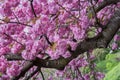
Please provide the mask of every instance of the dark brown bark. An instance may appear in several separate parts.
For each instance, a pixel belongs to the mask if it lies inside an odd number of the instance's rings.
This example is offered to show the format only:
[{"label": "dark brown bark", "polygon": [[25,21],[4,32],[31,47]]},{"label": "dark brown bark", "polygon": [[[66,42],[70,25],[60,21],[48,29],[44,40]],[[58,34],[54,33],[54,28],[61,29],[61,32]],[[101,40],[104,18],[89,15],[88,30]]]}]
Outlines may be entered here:
[{"label": "dark brown bark", "polygon": [[112,4],[118,4],[116,3],[120,2],[120,0],[104,0],[96,9],[95,7],[96,12],[98,12],[105,7]]}]

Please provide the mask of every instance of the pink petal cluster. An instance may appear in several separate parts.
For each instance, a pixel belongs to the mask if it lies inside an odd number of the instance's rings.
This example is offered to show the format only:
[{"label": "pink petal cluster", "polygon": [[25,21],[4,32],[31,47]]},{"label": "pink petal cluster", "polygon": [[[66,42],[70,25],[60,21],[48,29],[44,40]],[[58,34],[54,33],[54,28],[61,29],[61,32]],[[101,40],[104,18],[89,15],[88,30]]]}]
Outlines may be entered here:
[{"label": "pink petal cluster", "polygon": [[[29,0],[1,0],[0,3],[0,73],[2,73],[2,80],[6,80],[13,76],[19,75],[20,71],[19,64],[22,64],[22,62],[17,62],[16,60],[17,64],[14,62],[8,62],[3,56],[7,54],[18,54],[22,56],[25,60],[33,60],[37,57],[41,58],[42,59],[47,56],[49,56],[51,60],[57,59],[61,57],[67,58],[71,57],[71,51],[74,51],[76,48],[78,43],[88,38],[87,34],[91,27],[94,27],[95,22],[95,18],[97,17],[101,24],[106,24],[114,13],[116,9],[120,7],[120,4],[112,5],[110,5],[106,7],[98,12],[96,17],[92,14],[88,12],[91,12],[91,6],[92,6],[89,0],[33,0],[33,2],[32,2],[34,10],[33,10]],[[81,67],[85,67],[89,64],[85,58],[77,58],[73,60],[72,60],[67,67],[71,67],[72,70],[76,70],[76,68]],[[94,0],[93,3],[95,7],[99,7],[97,6],[105,0]],[[117,49],[118,45],[115,43],[112,44],[112,50]],[[70,73],[67,73],[66,80],[71,80],[71,76]],[[120,37],[117,34],[114,38],[114,41],[118,41]],[[103,30],[101,29],[96,29],[96,35]],[[85,76],[89,78],[88,74]],[[96,4],[95,1],[99,1]],[[100,74],[97,75],[101,76]],[[71,50],[68,49],[70,48]],[[101,78],[103,77],[98,77]]]}]

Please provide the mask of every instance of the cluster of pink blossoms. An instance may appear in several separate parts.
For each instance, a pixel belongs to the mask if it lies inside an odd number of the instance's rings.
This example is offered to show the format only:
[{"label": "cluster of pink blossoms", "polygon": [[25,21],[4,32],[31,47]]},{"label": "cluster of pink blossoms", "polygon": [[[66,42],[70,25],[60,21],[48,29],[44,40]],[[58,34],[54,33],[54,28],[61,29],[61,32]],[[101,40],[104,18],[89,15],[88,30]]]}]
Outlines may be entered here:
[{"label": "cluster of pink blossoms", "polygon": [[120,35],[118,34],[117,33],[114,37],[113,41],[114,41],[111,46],[112,46],[112,50],[115,50],[119,48]]},{"label": "cluster of pink blossoms", "polygon": [[[32,60],[36,58],[36,57],[43,58],[49,55],[51,59],[57,59],[61,56],[65,58],[70,57],[71,55],[69,50],[68,49],[70,46],[73,51],[76,49],[77,43],[84,40],[87,36],[87,31],[89,31],[90,27],[94,27],[95,21],[95,16],[89,17],[92,14],[88,14],[92,5],[91,4],[88,0],[33,0],[33,4],[34,12],[31,7],[30,0],[1,0],[0,3],[0,73],[2,77],[1,78],[5,80],[11,78],[11,77],[19,74],[23,62],[18,61],[8,62],[3,56],[3,55],[10,54],[19,54],[26,60]],[[114,12],[119,6],[119,5],[115,4],[117,5],[111,5],[106,7],[100,11],[97,15],[97,16],[102,25],[106,24]],[[99,1],[93,5],[96,7],[104,0],[98,0]],[[77,66],[81,67],[81,64],[82,60],[78,60],[78,62]],[[87,64],[82,64],[85,65]]]}]

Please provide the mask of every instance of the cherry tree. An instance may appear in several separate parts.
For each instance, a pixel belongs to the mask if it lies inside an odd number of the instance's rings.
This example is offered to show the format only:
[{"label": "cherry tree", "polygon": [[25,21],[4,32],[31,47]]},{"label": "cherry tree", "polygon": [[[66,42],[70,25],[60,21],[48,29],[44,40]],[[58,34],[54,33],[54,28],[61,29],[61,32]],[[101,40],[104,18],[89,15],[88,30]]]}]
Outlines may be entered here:
[{"label": "cherry tree", "polygon": [[[114,36],[115,36],[114,41],[117,41],[120,39],[119,35],[116,35],[119,30],[120,24],[120,0],[0,0],[0,80],[27,80],[36,77],[36,80],[41,80],[37,74],[42,74],[42,79],[45,80],[41,68],[50,68],[57,69],[56,75],[63,76],[64,80],[90,80],[91,74],[94,80],[101,80],[104,76],[103,74],[94,70],[95,64],[91,61],[95,57],[91,54],[94,49],[99,48],[107,48]],[[89,66],[91,70],[88,74],[82,74],[80,70],[81,67],[85,67]],[[115,42],[111,45],[113,50],[118,48],[118,44]],[[71,71],[76,71],[76,76],[73,77],[71,72],[67,69],[73,70]],[[94,35],[91,36],[87,33],[94,29]],[[52,80],[51,76],[48,80]]]}]

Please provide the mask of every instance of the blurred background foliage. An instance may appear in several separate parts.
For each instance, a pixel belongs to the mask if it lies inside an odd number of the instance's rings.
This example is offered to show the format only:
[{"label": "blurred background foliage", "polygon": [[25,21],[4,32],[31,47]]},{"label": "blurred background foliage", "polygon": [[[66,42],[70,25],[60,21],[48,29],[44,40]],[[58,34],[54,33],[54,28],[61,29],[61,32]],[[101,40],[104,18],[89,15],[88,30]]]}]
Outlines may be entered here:
[{"label": "blurred background foliage", "polygon": [[93,53],[96,57],[95,61],[96,65],[96,70],[97,70],[104,73],[105,75],[105,76],[104,80],[120,80],[120,50],[111,51],[110,49],[95,49],[93,52]]}]

